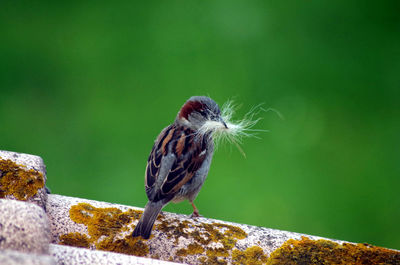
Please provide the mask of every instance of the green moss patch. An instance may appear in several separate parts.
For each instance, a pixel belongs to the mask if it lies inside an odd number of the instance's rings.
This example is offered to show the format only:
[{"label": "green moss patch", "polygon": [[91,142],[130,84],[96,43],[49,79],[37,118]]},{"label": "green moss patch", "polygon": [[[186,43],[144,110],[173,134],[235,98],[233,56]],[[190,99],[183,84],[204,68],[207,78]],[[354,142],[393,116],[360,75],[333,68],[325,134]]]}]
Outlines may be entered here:
[{"label": "green moss patch", "polygon": [[18,200],[26,201],[37,194],[38,190],[44,187],[45,183],[44,179],[43,174],[38,171],[32,169],[27,171],[24,166],[16,164],[16,163],[10,160],[4,160],[0,158],[0,198],[4,198],[10,194]]}]

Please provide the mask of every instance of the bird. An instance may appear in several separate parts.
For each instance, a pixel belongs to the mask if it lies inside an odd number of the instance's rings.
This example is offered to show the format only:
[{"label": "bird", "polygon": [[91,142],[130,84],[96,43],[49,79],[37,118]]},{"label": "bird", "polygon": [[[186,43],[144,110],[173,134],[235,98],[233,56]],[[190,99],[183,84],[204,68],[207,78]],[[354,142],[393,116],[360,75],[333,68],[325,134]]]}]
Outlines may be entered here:
[{"label": "bird", "polygon": [[194,202],[208,174],[210,167],[214,151],[213,135],[216,131],[221,130],[228,129],[227,125],[221,116],[221,111],[217,103],[209,97],[203,96],[193,96],[186,101],[179,111],[173,123],[162,130],[156,139],[149,156],[147,163],[145,174],[145,190],[148,200],[143,213],[132,234],[133,238],[140,236],[144,239],[149,239],[151,234],[154,223],[162,208],[171,201],[175,203],[187,200],[191,203],[193,210],[191,217],[200,217],[199,212]]}]

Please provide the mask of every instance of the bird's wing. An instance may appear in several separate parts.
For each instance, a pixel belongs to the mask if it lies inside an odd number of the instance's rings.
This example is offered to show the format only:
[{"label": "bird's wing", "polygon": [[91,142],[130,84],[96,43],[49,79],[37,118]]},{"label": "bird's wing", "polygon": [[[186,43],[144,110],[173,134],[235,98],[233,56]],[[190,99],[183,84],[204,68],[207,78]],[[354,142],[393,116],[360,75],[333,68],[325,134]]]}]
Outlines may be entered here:
[{"label": "bird's wing", "polygon": [[145,182],[146,192],[149,200],[155,202],[164,199],[171,200],[181,187],[191,179],[202,164],[206,156],[206,149],[207,145],[205,136],[203,139],[192,130],[175,125],[171,125],[163,130],[158,137],[153,147],[148,160],[145,177]]}]

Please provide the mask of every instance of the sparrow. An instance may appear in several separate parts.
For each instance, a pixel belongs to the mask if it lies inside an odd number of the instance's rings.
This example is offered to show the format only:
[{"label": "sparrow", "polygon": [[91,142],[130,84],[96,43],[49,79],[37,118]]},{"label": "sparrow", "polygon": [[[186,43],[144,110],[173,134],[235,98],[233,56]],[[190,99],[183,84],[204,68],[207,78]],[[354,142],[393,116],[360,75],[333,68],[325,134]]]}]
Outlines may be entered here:
[{"label": "sparrow", "polygon": [[145,189],[148,200],[142,215],[132,234],[133,237],[140,236],[145,239],[149,238],[155,221],[162,208],[171,201],[175,203],[187,200],[191,203],[193,210],[192,217],[196,217],[200,216],[194,202],[208,174],[213,156],[214,150],[213,134],[218,130],[228,129],[227,125],[221,116],[221,112],[217,103],[209,97],[201,96],[195,96],[188,99],[178,113],[174,122],[170,125],[163,129],[155,141],[147,162],[145,174]]}]

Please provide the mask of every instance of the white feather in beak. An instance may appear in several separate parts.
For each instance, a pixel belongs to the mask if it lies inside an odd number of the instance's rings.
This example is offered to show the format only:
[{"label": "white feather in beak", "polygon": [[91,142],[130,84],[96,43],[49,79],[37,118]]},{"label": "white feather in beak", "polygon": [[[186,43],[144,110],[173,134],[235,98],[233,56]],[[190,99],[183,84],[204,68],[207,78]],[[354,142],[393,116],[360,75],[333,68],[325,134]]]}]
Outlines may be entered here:
[{"label": "white feather in beak", "polygon": [[221,118],[219,121],[211,120],[206,121],[200,128],[198,132],[201,134],[212,133],[213,137],[215,140],[217,147],[220,141],[227,141],[235,144],[244,157],[246,155],[240,146],[243,137],[257,137],[253,134],[258,131],[267,131],[265,130],[261,130],[251,129],[261,118],[254,119],[254,117],[260,110],[264,110],[259,105],[253,108],[246,114],[242,120],[234,121],[231,119],[234,114],[234,110],[235,108],[232,101],[228,101],[222,106],[221,113]]}]

